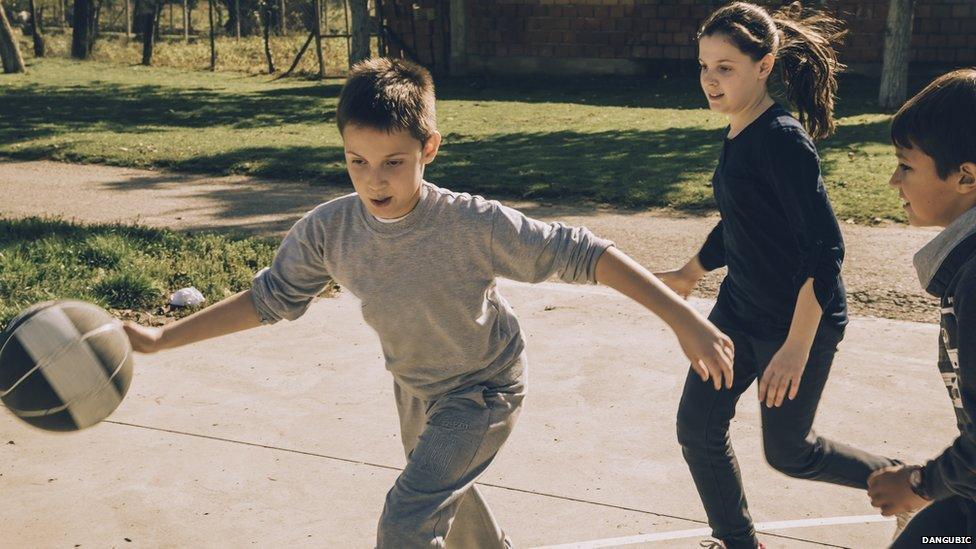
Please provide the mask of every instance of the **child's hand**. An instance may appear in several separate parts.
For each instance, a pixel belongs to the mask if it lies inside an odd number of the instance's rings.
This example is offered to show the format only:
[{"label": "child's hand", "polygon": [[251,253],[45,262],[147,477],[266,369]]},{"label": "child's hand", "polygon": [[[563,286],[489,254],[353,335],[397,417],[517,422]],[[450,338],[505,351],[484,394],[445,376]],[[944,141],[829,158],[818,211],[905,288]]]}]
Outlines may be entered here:
[{"label": "child's hand", "polygon": [[809,351],[787,342],[775,354],[766,368],[759,384],[759,399],[761,403],[765,402],[767,407],[780,407],[787,395],[791,401],[796,397],[803,372],[809,356]]},{"label": "child's hand", "polygon": [[868,493],[872,506],[880,508],[883,516],[891,516],[897,514],[916,510],[926,505],[929,501],[914,493],[911,487],[910,476],[913,466],[898,465],[883,468],[873,472],[868,479]]},{"label": "child's hand", "polygon": [[162,349],[160,344],[162,333],[162,328],[145,327],[130,321],[125,321],[122,326],[129,339],[134,351],[147,354],[156,352]]},{"label": "child's hand", "polygon": [[682,269],[655,273],[653,274],[659,279],[673,291],[683,298],[687,299],[690,294],[697,284],[698,280],[686,274]]},{"label": "child's hand", "polygon": [[734,346],[730,338],[716,328],[713,324],[693,311],[689,320],[673,327],[683,351],[691,362],[692,367],[705,382],[711,379],[715,389],[720,390],[724,384],[726,388],[731,388],[733,379]]}]

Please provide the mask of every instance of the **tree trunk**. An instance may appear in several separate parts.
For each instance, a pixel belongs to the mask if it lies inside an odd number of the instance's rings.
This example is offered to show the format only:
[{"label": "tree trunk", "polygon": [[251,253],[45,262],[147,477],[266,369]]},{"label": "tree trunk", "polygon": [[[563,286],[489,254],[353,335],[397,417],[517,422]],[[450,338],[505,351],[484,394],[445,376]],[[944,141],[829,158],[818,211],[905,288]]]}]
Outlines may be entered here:
[{"label": "tree trunk", "polygon": [[349,54],[349,62],[350,68],[354,63],[370,58],[370,24],[367,0],[350,0],[351,35],[351,44]]},{"label": "tree trunk", "polygon": [[126,22],[126,41],[127,43],[132,34],[132,24],[131,9],[130,5],[132,0],[124,0],[124,14]]},{"label": "tree trunk", "polygon": [[262,12],[263,16],[261,17],[263,29],[264,47],[265,54],[268,66],[268,74],[273,74],[275,69],[269,43],[270,35],[270,29],[272,24],[273,8],[273,0],[264,0],[261,4]]},{"label": "tree trunk", "polygon": [[467,0],[451,0],[450,7],[450,49],[449,70],[452,75],[461,75],[466,71],[467,61],[466,49],[467,41]]},{"label": "tree trunk", "polygon": [[2,63],[5,74],[26,72],[25,66],[19,48],[18,44],[8,20],[2,3],[0,3],[0,60]]},{"label": "tree trunk", "polygon": [[210,54],[210,64],[209,71],[215,71],[217,56],[215,45],[215,33],[214,10],[214,0],[208,0],[209,35],[211,56]]},{"label": "tree trunk", "polygon": [[285,0],[279,0],[279,16],[278,21],[279,27],[278,31],[280,36],[285,36],[287,31],[286,22],[286,7]]},{"label": "tree trunk", "polygon": [[42,32],[41,25],[41,21],[37,14],[37,12],[35,0],[29,0],[29,8],[31,20],[31,24],[33,43],[33,48],[35,57],[41,58],[45,56],[45,41]]},{"label": "tree trunk", "polygon": [[326,76],[325,65],[322,47],[321,30],[322,0],[315,0],[314,7],[315,15],[314,30],[316,46],[316,51],[318,59],[319,69],[319,78],[324,79]]},{"label": "tree trunk", "polygon": [[88,59],[91,54],[94,41],[96,4],[95,6],[94,0],[75,0],[74,4],[73,25],[71,53],[72,57],[82,60]]},{"label": "tree trunk", "polygon": [[241,37],[241,19],[240,0],[234,0],[234,8],[235,30],[235,35],[237,40],[239,41]]},{"label": "tree trunk", "polygon": [[908,65],[912,32],[915,0],[889,0],[889,8],[885,32],[884,48],[881,81],[878,101],[881,107],[891,109],[899,107],[907,98]]},{"label": "tree trunk", "polygon": [[155,38],[158,30],[158,15],[162,7],[155,0],[151,5],[147,7],[147,10],[143,16],[144,20],[143,24],[143,28],[148,30],[143,32],[143,42],[142,65],[147,66],[151,66]]},{"label": "tree trunk", "polygon": [[183,32],[184,42],[188,43],[189,39],[189,19],[188,4],[188,0],[182,0],[183,26]]}]

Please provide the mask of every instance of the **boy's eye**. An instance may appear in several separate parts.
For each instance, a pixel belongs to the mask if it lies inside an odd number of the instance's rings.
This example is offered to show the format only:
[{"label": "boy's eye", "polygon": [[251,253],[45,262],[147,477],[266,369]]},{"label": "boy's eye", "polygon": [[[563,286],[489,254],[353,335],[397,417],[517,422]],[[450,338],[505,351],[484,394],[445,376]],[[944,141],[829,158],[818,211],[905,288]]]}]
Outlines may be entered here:
[{"label": "boy's eye", "polygon": [[394,167],[401,165],[404,162],[401,160],[391,160],[387,162],[389,166]]},{"label": "boy's eye", "polygon": [[899,163],[898,165],[898,169],[902,171],[907,171],[911,169],[910,167],[902,163]]},{"label": "boy's eye", "polygon": [[720,71],[727,73],[732,71],[732,68],[730,67],[720,67]]},{"label": "boy's eye", "polygon": [[359,165],[365,164],[365,161],[357,158],[358,159],[352,159],[351,162],[352,164]]}]

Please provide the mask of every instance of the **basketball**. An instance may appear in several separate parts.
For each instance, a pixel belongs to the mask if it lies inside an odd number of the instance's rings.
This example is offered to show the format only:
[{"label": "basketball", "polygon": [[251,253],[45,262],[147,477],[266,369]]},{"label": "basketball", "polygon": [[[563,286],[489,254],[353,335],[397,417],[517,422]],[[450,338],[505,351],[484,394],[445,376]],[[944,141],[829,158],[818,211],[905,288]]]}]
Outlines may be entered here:
[{"label": "basketball", "polygon": [[37,304],[15,317],[0,336],[0,399],[13,414],[33,426],[52,431],[73,431],[89,427],[108,417],[117,407],[126,393],[132,379],[132,352],[129,340],[118,321],[97,305],[80,301],[62,300]]}]

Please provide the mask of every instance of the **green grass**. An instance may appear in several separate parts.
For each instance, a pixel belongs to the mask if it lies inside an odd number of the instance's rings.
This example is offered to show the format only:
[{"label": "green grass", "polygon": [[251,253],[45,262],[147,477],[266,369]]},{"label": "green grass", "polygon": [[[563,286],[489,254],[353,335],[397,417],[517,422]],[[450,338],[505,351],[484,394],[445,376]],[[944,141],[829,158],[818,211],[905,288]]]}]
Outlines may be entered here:
[{"label": "green grass", "polygon": [[[709,181],[720,151],[724,117],[704,109],[695,77],[651,78],[488,78],[442,79],[438,84],[438,125],[445,138],[441,154],[428,171],[427,178],[446,187],[502,198],[525,197],[640,208],[662,206],[688,211],[705,211],[714,207]],[[50,159],[223,174],[238,173],[310,181],[317,184],[349,185],[334,117],[341,80],[271,82],[268,77],[45,59],[31,61],[28,75],[0,76],[0,155],[22,159]],[[896,196],[885,184],[895,164],[887,134],[889,115],[871,105],[876,83],[851,76],[842,82],[837,135],[820,144],[825,180],[839,218],[869,223],[879,219],[905,221]]]},{"label": "green grass", "polygon": [[150,228],[114,225],[86,225],[51,219],[28,218],[19,220],[0,220],[0,330],[21,311],[38,302],[57,299],[83,299],[111,309],[123,317],[137,311],[167,316],[182,316],[187,310],[172,310],[165,306],[170,293],[185,286],[195,286],[205,295],[208,305],[249,287],[253,275],[272,261],[276,243],[263,239],[206,234],[185,234]]}]

